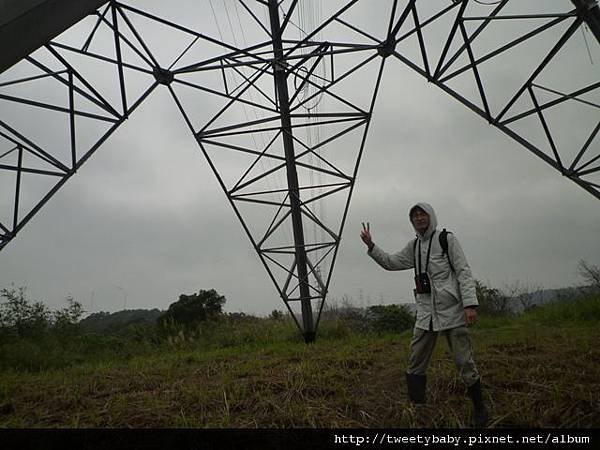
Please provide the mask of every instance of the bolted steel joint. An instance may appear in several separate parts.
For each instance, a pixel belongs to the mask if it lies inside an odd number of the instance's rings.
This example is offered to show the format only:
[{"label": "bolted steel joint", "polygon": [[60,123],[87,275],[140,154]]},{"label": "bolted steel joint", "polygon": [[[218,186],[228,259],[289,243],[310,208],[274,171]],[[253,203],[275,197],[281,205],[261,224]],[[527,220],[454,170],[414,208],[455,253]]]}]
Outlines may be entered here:
[{"label": "bolted steel joint", "polygon": [[579,8],[590,9],[594,8],[597,4],[597,0],[571,0],[574,5]]},{"label": "bolted steel joint", "polygon": [[174,76],[173,72],[169,71],[168,69],[164,69],[159,67],[154,67],[153,72],[153,74],[156,80],[159,84],[168,85],[170,85],[174,78]]},{"label": "bolted steel joint", "polygon": [[396,44],[395,40],[393,36],[389,36],[378,48],[377,50],[378,54],[384,58],[386,58],[394,53],[396,45]]},{"label": "bolted steel joint", "polygon": [[597,0],[571,0],[576,7],[579,17],[584,20],[600,44],[600,8],[598,4]]},{"label": "bolted steel joint", "polygon": [[289,65],[286,61],[280,60],[275,60],[272,62],[272,66],[275,73],[279,73],[284,72],[287,76],[287,72]]}]

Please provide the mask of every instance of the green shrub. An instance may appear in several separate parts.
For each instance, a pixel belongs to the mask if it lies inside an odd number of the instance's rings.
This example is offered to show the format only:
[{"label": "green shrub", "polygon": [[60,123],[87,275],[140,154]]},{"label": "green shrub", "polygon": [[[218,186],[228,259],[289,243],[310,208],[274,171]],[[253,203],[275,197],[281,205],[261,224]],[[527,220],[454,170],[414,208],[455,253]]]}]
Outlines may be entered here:
[{"label": "green shrub", "polygon": [[81,304],[70,297],[66,299],[68,306],[60,310],[52,311],[41,301],[34,302],[26,298],[26,287],[16,287],[0,289],[0,298],[6,299],[0,305],[0,342],[6,342],[16,338],[35,338],[40,339],[49,332],[71,335],[79,330],[78,322],[84,311]]},{"label": "green shrub", "polygon": [[1,336],[5,339],[13,337],[40,337],[51,325],[51,319],[52,315],[50,311],[43,302],[31,302],[26,298],[26,287],[12,288],[4,288],[0,290],[0,297],[5,300],[0,305],[0,328],[2,328]]},{"label": "green shrub", "polygon": [[378,305],[367,307],[366,320],[368,324],[368,328],[372,331],[379,333],[388,332],[395,332],[400,333],[413,327],[415,322],[415,317],[405,305],[392,304],[390,305]]},{"label": "green shrub", "polygon": [[201,322],[215,319],[222,314],[222,307],[226,302],[226,298],[217,293],[214,289],[209,290],[201,290],[196,294],[185,295],[181,294],[178,301],[171,304],[166,312],[157,319],[157,323],[169,334],[173,331],[174,323],[182,326],[187,330],[193,329]]}]

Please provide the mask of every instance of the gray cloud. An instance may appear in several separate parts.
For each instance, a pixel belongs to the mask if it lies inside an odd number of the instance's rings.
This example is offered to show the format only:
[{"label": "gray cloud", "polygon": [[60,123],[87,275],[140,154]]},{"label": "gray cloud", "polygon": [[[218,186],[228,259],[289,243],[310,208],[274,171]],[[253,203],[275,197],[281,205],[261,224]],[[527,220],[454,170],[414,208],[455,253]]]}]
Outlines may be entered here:
[{"label": "gray cloud", "polygon": [[[576,266],[578,258],[600,263],[600,242],[597,238],[600,210],[596,199],[457,102],[394,59],[388,59],[329,294],[336,300],[346,295],[365,303],[411,301],[412,274],[384,272],[368,258],[358,236],[362,221],[370,221],[376,242],[390,251],[399,249],[414,235],[407,219],[407,207],[420,200],[429,201],[436,209],[441,226],[454,231],[460,239],[476,277],[497,285],[519,280],[551,288],[577,283]],[[181,294],[213,287],[228,297],[227,310],[264,314],[284,307],[227,200],[167,91],[163,89],[154,93],[0,254],[0,287],[12,283],[28,286],[30,294],[56,308],[69,293],[94,310],[116,310],[124,308],[165,308]],[[555,128],[567,134],[581,134],[571,121]],[[503,90],[502,79],[511,70],[503,67],[494,78],[498,90]],[[184,5],[170,16],[185,16],[189,9]],[[564,67],[564,78],[570,77],[569,66]],[[564,2],[552,3],[562,11]],[[10,113],[2,109],[3,118]]]}]

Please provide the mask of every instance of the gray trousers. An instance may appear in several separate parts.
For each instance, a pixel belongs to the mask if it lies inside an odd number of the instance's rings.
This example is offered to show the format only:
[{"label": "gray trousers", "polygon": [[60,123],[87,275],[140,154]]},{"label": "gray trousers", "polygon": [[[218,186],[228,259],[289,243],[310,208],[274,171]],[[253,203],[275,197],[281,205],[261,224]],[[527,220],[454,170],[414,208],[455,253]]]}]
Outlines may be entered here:
[{"label": "gray trousers", "polygon": [[473,359],[473,352],[470,337],[467,328],[464,326],[441,331],[429,331],[414,327],[413,336],[410,345],[410,355],[407,373],[418,375],[425,375],[437,340],[438,334],[440,333],[444,334],[463,383],[468,387],[472,386],[479,379],[479,375]]}]

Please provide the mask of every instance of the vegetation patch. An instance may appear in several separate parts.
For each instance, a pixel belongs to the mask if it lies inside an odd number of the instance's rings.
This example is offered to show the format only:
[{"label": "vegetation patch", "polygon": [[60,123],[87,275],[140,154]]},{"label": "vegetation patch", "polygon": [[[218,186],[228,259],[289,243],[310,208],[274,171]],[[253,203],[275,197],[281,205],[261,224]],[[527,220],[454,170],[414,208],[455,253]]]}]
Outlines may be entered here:
[{"label": "vegetation patch", "polygon": [[[75,320],[58,322],[48,310],[43,324],[32,315],[20,321],[20,330],[6,313],[1,336],[0,405],[0,426],[11,427],[467,427],[471,407],[443,338],[438,344],[429,371],[427,404],[414,407],[407,398],[404,378],[413,317],[401,306],[381,306],[364,309],[347,306],[325,309],[316,343],[306,345],[288,315],[274,313],[265,318],[219,312],[179,327],[176,321],[166,321],[168,330],[160,323],[130,323],[106,332],[88,332]],[[599,315],[600,296],[589,295],[585,298],[530,308],[525,313],[482,314],[480,323],[471,329],[476,358],[492,414],[491,427],[597,427],[600,421],[600,351],[595,344],[600,340]],[[10,290],[11,298],[22,305],[30,304],[21,290]]]}]

